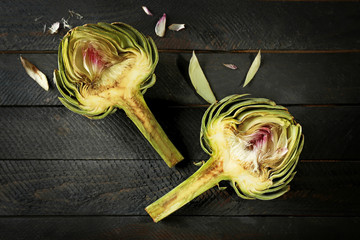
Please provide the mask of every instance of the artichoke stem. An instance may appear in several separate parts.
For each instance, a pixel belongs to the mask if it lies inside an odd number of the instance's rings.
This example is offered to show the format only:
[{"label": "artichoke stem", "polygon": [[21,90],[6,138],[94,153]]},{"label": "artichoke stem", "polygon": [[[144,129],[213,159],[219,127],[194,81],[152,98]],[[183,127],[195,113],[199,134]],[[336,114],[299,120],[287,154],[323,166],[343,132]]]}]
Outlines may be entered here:
[{"label": "artichoke stem", "polygon": [[179,185],[171,191],[150,205],[145,209],[155,222],[157,222],[161,220],[177,210],[189,202],[193,199],[209,189],[217,185],[219,181],[225,180],[225,176],[222,168],[214,158],[210,158],[202,167],[186,180]]},{"label": "artichoke stem", "polygon": [[183,160],[183,156],[181,154],[172,143],[169,139],[164,131],[148,107],[141,93],[135,94],[130,98],[126,99],[120,107],[124,110],[127,115],[135,124],[140,131],[144,136],[150,143],[161,157],[166,163],[170,167],[172,167],[182,160]]}]

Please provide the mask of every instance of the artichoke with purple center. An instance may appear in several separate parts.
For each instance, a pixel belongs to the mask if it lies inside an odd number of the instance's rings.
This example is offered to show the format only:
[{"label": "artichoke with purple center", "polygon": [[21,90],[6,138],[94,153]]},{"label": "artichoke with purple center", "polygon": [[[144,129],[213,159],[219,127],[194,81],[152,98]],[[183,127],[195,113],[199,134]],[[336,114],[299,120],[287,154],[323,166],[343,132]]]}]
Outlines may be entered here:
[{"label": "artichoke with purple center", "polygon": [[202,193],[215,186],[221,181],[228,180],[239,197],[246,199],[254,199],[269,200],[274,199],[289,191],[289,184],[295,174],[295,170],[303,145],[304,140],[301,127],[285,107],[277,105],[273,101],[262,98],[250,98],[243,95],[233,95],[225,98],[209,107],[202,118],[200,140],[201,146],[206,153],[210,155],[210,159],[190,177],[168,193],[147,207],[146,210],[156,223],[183,206]]},{"label": "artichoke with purple center", "polygon": [[92,119],[99,119],[103,118],[119,109],[123,109],[127,115],[135,124],[141,132],[167,164],[171,167],[183,159],[182,156],[169,139],[151,112],[144,100],[143,95],[148,88],[154,85],[156,78],[154,71],[158,61],[158,52],[154,42],[150,37],[146,37],[131,26],[123,23],[99,23],[97,24],[88,24],[74,28],[65,35],[60,44],[58,52],[58,64],[59,70],[54,70],[54,76],[57,87],[62,96],[60,100],[68,109]]}]

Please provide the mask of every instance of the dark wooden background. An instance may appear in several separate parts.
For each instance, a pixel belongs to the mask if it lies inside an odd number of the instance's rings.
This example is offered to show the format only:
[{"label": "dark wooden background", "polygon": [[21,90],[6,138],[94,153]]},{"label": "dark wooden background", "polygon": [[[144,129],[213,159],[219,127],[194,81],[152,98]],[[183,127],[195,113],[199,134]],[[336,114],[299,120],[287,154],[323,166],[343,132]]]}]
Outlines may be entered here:
[{"label": "dark wooden background", "polygon": [[[107,1],[69,1],[12,0],[0,1],[0,239],[251,239],[300,239],[309,238],[346,239],[356,235],[360,221],[360,142],[360,3],[356,1],[271,1],[190,1]],[[154,224],[143,209],[191,175],[197,169],[192,162],[208,159],[199,144],[200,121],[207,105],[194,91],[189,82],[187,69],[192,50],[196,50],[201,65],[218,99],[234,93],[250,93],[254,96],[270,98],[286,106],[302,125],[305,136],[305,145],[290,192],[273,201],[251,201],[238,198],[231,188],[221,191],[214,187],[160,223]],[[90,120],[65,109],[57,99],[59,95],[52,81],[52,70],[57,67],[57,47],[65,31],[52,35],[43,32],[44,23],[49,27],[52,23],[69,16],[68,9],[82,14],[82,19],[70,18],[69,23],[74,26],[88,23],[121,21],[130,24],[155,40],[160,52],[160,60],[156,70],[158,82],[146,93],[145,98],[157,119],[186,159],[175,168],[169,169],[123,112],[119,111],[103,120]],[[49,77],[50,89],[47,93],[27,76],[19,60],[21,54],[36,65]],[[167,23],[186,23],[186,29],[179,32],[167,32],[164,38],[157,37],[154,32],[155,23],[164,12],[168,15]],[[253,82],[247,88],[241,88],[247,71],[258,49],[262,49],[262,64]],[[222,63],[234,63],[240,68],[235,71],[225,68]],[[146,15],[141,8],[144,4],[154,13],[153,17]]]}]

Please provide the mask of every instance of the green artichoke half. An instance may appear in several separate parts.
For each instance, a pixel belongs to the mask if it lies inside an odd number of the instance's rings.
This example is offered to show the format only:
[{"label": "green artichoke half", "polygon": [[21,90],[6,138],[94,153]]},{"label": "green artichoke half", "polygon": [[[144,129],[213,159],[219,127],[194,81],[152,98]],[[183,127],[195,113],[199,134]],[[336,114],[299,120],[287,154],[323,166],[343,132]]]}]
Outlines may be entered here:
[{"label": "green artichoke half", "polygon": [[277,105],[272,101],[262,98],[248,98],[243,95],[233,95],[225,98],[209,107],[202,118],[200,141],[203,150],[210,155],[210,159],[194,174],[170,192],[146,208],[146,210],[156,223],[184,205],[205,191],[215,186],[222,180],[228,180],[238,195],[245,199],[254,199],[269,200],[279,197],[289,190],[289,183],[293,178],[295,174],[294,170],[297,164],[303,145],[304,140],[301,127],[285,107]]},{"label": "green artichoke half", "polygon": [[131,26],[123,23],[100,23],[96,24],[88,24],[74,28],[65,35],[60,44],[58,52],[58,70],[53,71],[57,87],[62,96],[60,100],[66,107],[76,113],[81,114],[93,119],[101,119],[114,112],[119,108],[124,110],[129,118],[133,121],[141,132],[170,167],[181,161],[183,157],[170,141],[144,101],[143,95],[148,88],[154,85],[156,79],[154,71],[158,61],[158,52],[154,42],[150,37],[146,37]]}]

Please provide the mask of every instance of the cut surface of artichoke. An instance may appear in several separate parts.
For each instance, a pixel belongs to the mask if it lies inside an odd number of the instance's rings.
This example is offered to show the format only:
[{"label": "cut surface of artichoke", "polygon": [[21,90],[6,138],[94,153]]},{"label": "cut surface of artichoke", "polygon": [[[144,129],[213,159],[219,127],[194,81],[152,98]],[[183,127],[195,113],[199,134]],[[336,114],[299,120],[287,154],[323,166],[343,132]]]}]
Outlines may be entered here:
[{"label": "cut surface of artichoke", "polygon": [[171,142],[147,106],[143,98],[143,93],[150,87],[154,85],[156,78],[154,71],[158,61],[158,53],[155,44],[151,38],[145,36],[127,24],[121,23],[99,23],[97,24],[88,24],[74,28],[65,35],[59,46],[58,59],[59,70],[55,70],[54,74],[57,87],[62,96],[60,100],[66,107],[75,112],[94,119],[103,118],[119,109],[123,109],[127,115],[136,125],[145,137],[170,167],[181,161],[183,157]]},{"label": "cut surface of artichoke", "polygon": [[200,142],[203,150],[210,155],[210,159],[196,172],[181,184],[161,198],[147,207],[146,210],[156,223],[178,209],[205,191],[215,186],[222,180],[228,180],[238,195],[245,199],[253,199],[270,200],[278,197],[289,191],[289,183],[293,178],[295,174],[294,170],[297,164],[303,145],[303,138],[301,126],[297,123],[287,109],[270,100],[263,98],[249,98],[244,95],[233,95],[223,99],[217,103],[212,104],[205,113],[202,119]]}]

